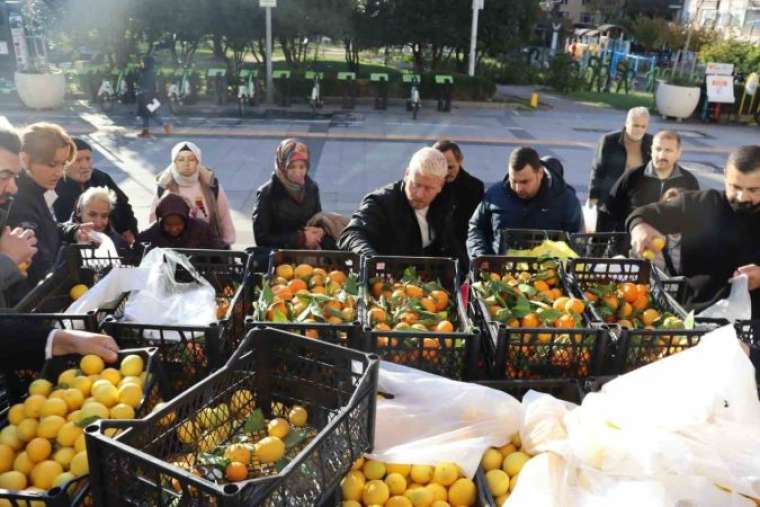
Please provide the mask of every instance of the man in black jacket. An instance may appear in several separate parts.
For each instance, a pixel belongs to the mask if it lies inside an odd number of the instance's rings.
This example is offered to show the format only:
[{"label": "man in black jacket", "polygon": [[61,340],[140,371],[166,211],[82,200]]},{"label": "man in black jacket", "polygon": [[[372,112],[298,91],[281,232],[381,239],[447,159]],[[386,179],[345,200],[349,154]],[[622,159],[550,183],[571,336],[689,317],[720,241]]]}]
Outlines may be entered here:
[{"label": "man in black jacket", "polygon": [[653,250],[652,241],[667,234],[681,234],[681,271],[686,277],[689,290],[687,306],[699,310],[727,296],[729,279],[739,274],[746,274],[748,278],[754,318],[760,318],[760,146],[743,146],[731,153],[725,168],[725,191],[709,190],[682,193],[678,198],[661,203],[653,203],[634,210],[627,220],[627,228],[631,232],[632,248],[641,256],[646,249]]},{"label": "man in black jacket", "polygon": [[413,155],[403,179],[379,189],[365,196],[358,210],[353,213],[352,218],[340,237],[338,244],[339,248],[363,255],[436,256],[457,258],[464,262],[465,252],[460,249],[454,235],[452,224],[453,209],[448,200],[441,197],[447,171],[446,156],[433,148],[423,148]]},{"label": "man in black jacket", "polygon": [[600,205],[605,202],[613,186],[625,171],[647,164],[651,158],[652,135],[646,133],[649,123],[649,111],[643,107],[637,107],[628,111],[626,122],[623,130],[611,132],[602,136],[597,146],[592,164],[589,191],[589,202]]},{"label": "man in black jacket", "polygon": [[66,167],[64,176],[58,183],[55,190],[58,196],[54,204],[55,215],[58,222],[65,222],[70,221],[79,197],[86,189],[93,187],[109,187],[116,195],[116,202],[110,218],[114,229],[120,234],[129,245],[133,244],[138,231],[138,224],[127,196],[107,173],[93,167],[91,145],[82,139],[73,138],[77,150],[75,159]]},{"label": "man in black jacket", "polygon": [[[442,195],[451,202],[453,209],[453,222],[454,236],[458,244],[458,248],[465,251],[469,221],[473,213],[482,200],[484,192],[484,185],[482,181],[465,171],[462,165],[464,157],[460,147],[455,143],[449,140],[440,140],[434,144],[434,148],[443,153],[447,161],[447,175]],[[467,266],[462,266],[464,271]]]},{"label": "man in black jacket", "polygon": [[689,191],[699,189],[698,181],[692,174],[678,164],[681,154],[681,139],[677,132],[670,130],[665,130],[657,133],[654,137],[652,145],[652,160],[647,164],[627,172],[615,183],[606,202],[600,205],[596,231],[625,231],[625,220],[633,209],[655,202],[658,202],[667,191],[672,188]]}]

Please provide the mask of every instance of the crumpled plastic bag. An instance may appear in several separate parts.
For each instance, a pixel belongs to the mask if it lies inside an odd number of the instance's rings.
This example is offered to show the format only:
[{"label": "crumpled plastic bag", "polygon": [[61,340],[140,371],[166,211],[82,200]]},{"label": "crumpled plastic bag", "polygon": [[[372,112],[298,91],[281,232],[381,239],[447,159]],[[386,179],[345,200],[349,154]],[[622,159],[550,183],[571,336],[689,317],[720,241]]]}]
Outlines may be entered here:
[{"label": "crumpled plastic bag", "polygon": [[593,233],[596,231],[598,212],[598,207],[587,200],[582,207],[583,219],[584,217],[585,231],[588,233]]},{"label": "crumpled plastic bag", "polygon": [[392,398],[377,400],[374,450],[370,458],[389,463],[429,465],[433,466],[442,462],[456,462],[466,475],[472,479],[487,448],[505,445],[513,434],[518,431],[522,415],[521,404],[508,394],[479,385],[454,381],[425,372],[383,361],[379,370],[378,392],[390,394]]},{"label": "crumpled plastic bag", "polygon": [[523,418],[520,429],[520,436],[523,450],[532,455],[536,455],[548,448],[550,443],[559,440],[567,439],[567,431],[563,420],[568,412],[578,406],[574,404],[560,400],[550,395],[531,390],[524,395],[522,400],[523,410]]},{"label": "crumpled plastic bag", "polygon": [[738,320],[748,320],[752,318],[752,304],[748,286],[748,276],[744,274],[732,278],[731,283],[731,290],[728,298],[720,300],[711,306],[700,312],[697,316],[702,318],[725,319],[732,323]]},{"label": "crumpled plastic bag", "polygon": [[570,258],[578,258],[577,253],[571,249],[567,243],[563,241],[544,240],[541,244],[531,249],[509,249],[506,254],[507,256],[526,257],[555,257],[565,261]]}]

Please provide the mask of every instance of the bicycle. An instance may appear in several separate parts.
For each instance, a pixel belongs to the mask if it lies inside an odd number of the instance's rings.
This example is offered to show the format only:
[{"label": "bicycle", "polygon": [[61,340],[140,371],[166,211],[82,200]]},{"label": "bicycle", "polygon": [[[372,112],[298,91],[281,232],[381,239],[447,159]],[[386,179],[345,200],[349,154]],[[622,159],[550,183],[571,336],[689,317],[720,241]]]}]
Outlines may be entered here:
[{"label": "bicycle", "polygon": [[[167,95],[169,108],[172,114],[176,114],[184,104],[188,103],[191,93],[191,89],[190,76],[191,72],[189,68],[184,68],[178,79],[169,84]],[[175,78],[177,78],[179,74],[175,73]]]},{"label": "bicycle", "polygon": [[413,118],[415,121],[421,106],[421,102],[419,90],[420,78],[419,74],[404,74],[403,79],[404,83],[410,83],[410,97],[406,104],[407,110],[412,112]]},{"label": "bicycle", "polygon": [[238,104],[240,116],[244,116],[245,105],[255,106],[258,99],[257,80],[256,82],[257,70],[243,69],[240,72],[240,83],[238,87]]},{"label": "bicycle", "polygon": [[113,101],[118,100],[124,102],[128,91],[125,72],[124,70],[120,70],[117,76],[115,88],[108,75],[104,77],[98,90],[97,95],[97,101],[102,111],[107,113],[111,111],[113,107]]},{"label": "bicycle", "polygon": [[307,71],[306,74],[306,79],[313,79],[313,85],[309,102],[314,113],[318,109],[322,109],[323,103],[321,96],[321,82],[322,74],[321,72]]}]

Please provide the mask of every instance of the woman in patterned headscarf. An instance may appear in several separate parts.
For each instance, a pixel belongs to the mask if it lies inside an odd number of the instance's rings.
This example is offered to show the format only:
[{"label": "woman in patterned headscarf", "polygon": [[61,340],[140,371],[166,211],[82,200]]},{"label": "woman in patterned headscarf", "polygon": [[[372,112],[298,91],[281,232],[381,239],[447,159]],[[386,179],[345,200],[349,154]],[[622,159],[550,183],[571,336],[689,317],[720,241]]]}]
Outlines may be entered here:
[{"label": "woman in patterned headscarf", "polygon": [[282,141],[277,148],[275,156],[275,166],[271,179],[257,190],[257,199],[252,215],[254,236],[257,246],[275,249],[320,249],[324,247],[325,234],[322,228],[307,226],[308,220],[321,211],[321,205],[318,186],[308,175],[310,158],[309,149],[305,144],[295,139],[290,138]]}]

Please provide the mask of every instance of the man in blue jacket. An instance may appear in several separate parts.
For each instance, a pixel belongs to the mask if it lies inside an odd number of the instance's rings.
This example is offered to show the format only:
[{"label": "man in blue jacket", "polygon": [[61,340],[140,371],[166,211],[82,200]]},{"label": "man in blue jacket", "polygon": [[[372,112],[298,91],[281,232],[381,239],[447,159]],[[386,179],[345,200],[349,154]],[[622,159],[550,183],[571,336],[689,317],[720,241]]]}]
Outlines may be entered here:
[{"label": "man in blue jacket", "polygon": [[470,220],[468,233],[467,246],[468,255],[472,258],[479,256],[500,253],[501,233],[504,229],[536,229],[559,230],[573,233],[582,231],[583,225],[581,206],[573,188],[565,183],[560,173],[544,165],[534,149],[527,147],[521,147],[514,150],[510,155],[508,175],[503,181],[490,187]]}]

